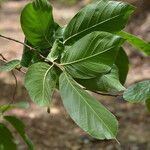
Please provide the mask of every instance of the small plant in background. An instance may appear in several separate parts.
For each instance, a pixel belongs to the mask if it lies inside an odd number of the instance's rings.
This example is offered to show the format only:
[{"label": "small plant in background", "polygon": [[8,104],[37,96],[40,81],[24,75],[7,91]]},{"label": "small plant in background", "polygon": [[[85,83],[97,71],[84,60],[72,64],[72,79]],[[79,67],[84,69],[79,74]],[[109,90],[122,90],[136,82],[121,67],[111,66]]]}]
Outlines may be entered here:
[{"label": "small plant in background", "polygon": [[25,126],[23,122],[18,118],[14,116],[10,116],[6,115],[6,112],[12,109],[16,108],[20,108],[25,109],[29,107],[29,104],[26,102],[22,102],[18,103],[12,103],[5,105],[0,105],[0,136],[0,150],[16,150],[17,148],[15,141],[11,132],[9,128],[8,126],[7,128],[8,123],[13,127],[14,127],[21,137],[24,140],[28,147],[28,149],[32,150],[33,149],[33,145],[31,141],[27,135],[25,131]]},{"label": "small plant in background", "polygon": [[[14,39],[0,35],[2,37],[19,43],[24,45],[24,49],[21,61],[17,60],[13,60],[5,63],[4,65],[0,67],[0,71],[9,71],[16,69],[22,72],[22,67],[26,68],[27,72],[25,72],[25,86],[28,91],[31,98],[35,103],[41,106],[45,106],[49,108],[51,106],[53,94],[55,89],[59,90],[64,106],[69,114],[76,124],[93,137],[97,139],[115,139],[117,142],[118,122],[116,117],[91,95],[86,91],[91,91],[102,95],[117,96],[123,96],[126,101],[133,102],[144,102],[150,110],[150,80],[137,83],[126,89],[124,85],[128,73],[129,65],[128,57],[125,52],[122,46],[126,41],[138,49],[144,54],[148,56],[150,55],[150,44],[135,36],[123,31],[124,28],[127,23],[130,16],[134,11],[135,7],[127,3],[114,1],[102,0],[96,0],[79,11],[71,20],[66,27],[62,27],[55,22],[53,17],[51,4],[46,0],[35,0],[32,2],[27,4],[21,12],[21,23],[22,29],[25,35],[25,42],[23,43]],[[4,145],[6,143],[0,143],[0,145]]]}]

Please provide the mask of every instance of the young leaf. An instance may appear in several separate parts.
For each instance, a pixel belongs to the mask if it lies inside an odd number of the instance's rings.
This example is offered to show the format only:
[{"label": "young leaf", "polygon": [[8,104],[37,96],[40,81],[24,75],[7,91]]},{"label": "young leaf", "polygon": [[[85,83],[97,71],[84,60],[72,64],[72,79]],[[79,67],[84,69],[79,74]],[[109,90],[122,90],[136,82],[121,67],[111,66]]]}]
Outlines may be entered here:
[{"label": "young leaf", "polygon": [[75,43],[71,46],[67,48],[61,60],[62,65],[65,67],[66,71],[72,75],[75,78],[87,79],[96,77],[97,76],[101,73],[106,73],[110,71],[112,66],[114,63],[120,46],[124,41],[123,39],[118,36],[105,32],[94,32],[87,35]]},{"label": "young leaf", "polygon": [[47,57],[47,59],[53,62],[54,61],[58,59],[58,57],[59,59],[64,48],[63,44],[61,43],[63,42],[61,42],[57,39],[54,43],[52,48],[51,51]]},{"label": "young leaf", "polygon": [[128,74],[129,68],[129,60],[127,55],[123,48],[121,47],[119,50],[115,63],[118,69],[119,73],[119,79],[122,84],[123,86],[125,82]]},{"label": "young leaf", "polygon": [[67,111],[73,120],[84,130],[88,133],[95,138],[100,139],[116,139],[116,136],[118,128],[118,124],[116,118],[101,104],[94,98],[91,96],[86,92],[79,86],[76,83],[71,77],[65,73],[63,73],[60,77],[59,81],[60,85],[60,92],[63,102],[64,105]]},{"label": "young leaf", "polygon": [[132,45],[139,50],[145,54],[145,55],[150,56],[150,44],[139,38],[133,35],[123,31],[119,31],[121,32],[116,33],[121,36],[125,39]]},{"label": "young leaf", "polygon": [[52,46],[53,41],[54,27],[54,23],[52,13],[52,7],[48,1],[46,0],[34,0],[33,2],[26,5],[21,14],[21,25],[24,33],[27,39],[33,46],[44,49],[44,48],[48,48]]},{"label": "young leaf", "polygon": [[24,140],[28,147],[28,150],[33,150],[34,148],[32,142],[29,138],[25,132],[25,126],[23,122],[19,119],[13,116],[4,116],[4,119],[8,121],[17,131],[22,138]]},{"label": "young leaf", "polygon": [[150,99],[149,97],[146,101],[146,105],[149,112],[150,112]]},{"label": "young leaf", "polygon": [[133,103],[144,102],[148,99],[150,98],[150,80],[146,80],[146,81],[139,82],[133,85],[132,85],[124,92],[123,97],[124,99],[128,101]]},{"label": "young leaf", "polygon": [[52,95],[54,91],[56,85],[57,79],[57,74],[54,67],[49,65],[49,64],[41,62],[34,64],[30,66],[26,74],[25,79],[25,86],[28,91],[31,98],[34,102],[42,106],[46,106],[50,104],[52,97]]},{"label": "young leaf", "polygon": [[100,0],[90,4],[77,13],[73,19],[70,22],[66,28],[64,34],[64,43],[67,45],[71,45],[69,44],[73,43],[80,38],[94,31],[99,31],[114,32],[122,30],[125,26],[127,22],[129,17],[132,13],[134,11],[134,7],[126,3],[122,2],[111,1],[105,0]]},{"label": "young leaf", "polygon": [[122,85],[119,80],[118,68],[114,65],[111,70],[112,71],[106,74],[102,74],[95,78],[90,79],[86,80],[79,80],[78,78],[77,82],[78,82],[85,87],[86,87],[86,89],[93,91],[98,91],[109,92],[113,92],[124,91],[125,89]]},{"label": "young leaf", "polygon": [[14,141],[14,139],[10,131],[9,130],[4,124],[0,123],[0,147],[4,147],[3,148],[2,150],[17,150],[16,145]]},{"label": "young leaf", "polygon": [[3,65],[0,66],[0,72],[7,72],[11,71],[16,68],[16,67],[20,65],[20,60],[12,60],[8,62]]},{"label": "young leaf", "polygon": [[[29,67],[31,64],[32,59],[34,55],[34,52],[29,49],[28,47],[24,46],[22,57],[21,61],[21,65],[24,67]],[[33,46],[28,42],[25,38],[25,44],[30,45],[28,46]]]}]

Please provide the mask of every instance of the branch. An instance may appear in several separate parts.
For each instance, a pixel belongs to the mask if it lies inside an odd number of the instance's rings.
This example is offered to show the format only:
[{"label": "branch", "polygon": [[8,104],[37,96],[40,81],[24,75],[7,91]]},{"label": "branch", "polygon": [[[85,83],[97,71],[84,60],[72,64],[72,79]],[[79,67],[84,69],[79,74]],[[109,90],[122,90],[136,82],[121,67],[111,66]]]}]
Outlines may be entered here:
[{"label": "branch", "polygon": [[[92,92],[99,95],[108,96],[115,97],[122,96],[122,93],[118,94],[105,93],[97,91],[93,91],[92,89],[92,91],[90,90]],[[82,89],[87,90],[89,89],[86,89],[85,87]]]},{"label": "branch", "polygon": [[[23,45],[31,50],[31,51],[35,52],[38,51],[34,48],[25,43],[18,40],[14,39],[10,37],[5,36],[0,34],[0,36],[1,38],[9,40],[20,44]],[[41,58],[45,59],[47,58],[42,55],[43,54],[38,53]],[[51,62],[48,60],[47,60],[47,61]],[[52,61],[51,63],[53,63]]]},{"label": "branch", "polygon": [[8,61],[7,60],[0,52],[0,55],[4,61]]},{"label": "branch", "polygon": [[105,93],[100,92],[96,91],[91,91],[94,93],[105,96],[110,96],[115,97],[122,96],[122,93],[118,94]]},{"label": "branch", "polygon": [[6,37],[6,36],[0,34],[0,36],[1,38],[9,40],[20,44],[23,45],[31,50],[37,50],[33,48],[27,44],[19,41],[10,37]]},{"label": "branch", "polygon": [[[36,52],[38,51],[34,48],[25,43],[19,41],[10,37],[5,36],[0,34],[0,36],[1,38],[9,40],[20,44],[23,45],[31,50],[31,51]],[[38,53],[40,57],[44,59],[44,60],[53,64],[60,68],[62,71],[63,69],[63,67],[55,62],[53,62],[49,60],[41,54],[39,53]],[[1,57],[3,58],[2,54],[0,54]],[[5,60],[4,58],[3,60]],[[18,69],[17,68],[17,70],[18,70]]]}]

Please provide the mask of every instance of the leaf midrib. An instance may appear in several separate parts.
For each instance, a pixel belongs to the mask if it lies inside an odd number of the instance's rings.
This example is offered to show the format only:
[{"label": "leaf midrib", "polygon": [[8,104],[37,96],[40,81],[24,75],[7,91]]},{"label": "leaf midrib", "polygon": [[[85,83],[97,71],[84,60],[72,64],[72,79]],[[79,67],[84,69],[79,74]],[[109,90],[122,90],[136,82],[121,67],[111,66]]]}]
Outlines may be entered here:
[{"label": "leaf midrib", "polygon": [[96,56],[104,53],[117,46],[111,46],[111,47],[101,52],[95,54],[88,57],[82,58],[83,59],[78,59],[78,60],[66,63],[59,64],[64,66],[68,65],[81,62],[82,61],[84,61],[88,59],[92,58]]},{"label": "leaf midrib", "polygon": [[[111,134],[112,134],[113,138],[117,140],[115,137],[115,136],[111,131],[108,126],[107,126],[103,120],[103,119],[100,118],[95,111],[90,105],[84,98],[82,95],[83,94],[79,94],[81,93],[76,89],[68,78],[67,74],[64,72],[64,73],[66,77],[66,78],[72,87],[81,97],[84,101],[89,107],[90,109],[91,107],[91,109],[94,113],[99,119],[107,129]],[[105,134],[104,136],[106,137]]]},{"label": "leaf midrib", "polygon": [[67,42],[68,41],[73,38],[87,31],[100,25],[106,22],[116,18],[123,15],[125,13],[120,13],[120,14],[113,17],[105,20],[88,28],[81,31],[73,35],[68,38],[63,42],[64,44],[64,46]]},{"label": "leaf midrib", "polygon": [[51,66],[50,66],[44,75],[43,81],[42,84],[42,94],[43,92],[42,96],[42,100],[46,99],[45,98],[45,91],[44,93],[45,89],[45,86],[46,78],[49,72],[52,68],[54,65],[53,65]]}]

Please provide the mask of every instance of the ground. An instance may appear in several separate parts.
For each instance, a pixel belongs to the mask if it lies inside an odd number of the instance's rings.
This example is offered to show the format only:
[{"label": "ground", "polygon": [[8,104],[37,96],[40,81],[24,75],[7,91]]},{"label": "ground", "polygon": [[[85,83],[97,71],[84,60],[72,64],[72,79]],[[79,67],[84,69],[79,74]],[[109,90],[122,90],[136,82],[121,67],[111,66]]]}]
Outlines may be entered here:
[{"label": "ground", "polygon": [[[29,136],[32,140],[35,145],[35,150],[150,150],[150,115],[143,104],[131,104],[124,102],[122,98],[116,98],[104,97],[97,95],[92,94],[106,106],[109,110],[115,114],[119,122],[119,129],[118,138],[120,145],[114,141],[98,141],[93,139],[85,134],[69,117],[64,109],[58,91],[55,95],[53,101],[53,105],[51,109],[51,114],[47,114],[46,108],[39,107],[32,103],[23,85],[23,75],[17,72],[16,73],[19,81],[18,90],[16,97],[16,101],[20,101],[25,100],[29,101],[31,105],[27,110],[16,109],[8,113],[13,114],[18,116],[23,119],[23,120],[26,125],[26,129]],[[21,41],[23,41],[24,37],[20,27],[19,20],[20,11],[27,1],[7,1],[2,4],[0,11],[0,33],[4,35],[12,37]],[[132,83],[146,79],[150,79],[150,59],[142,55],[128,45],[125,45],[126,50],[130,58],[131,67],[126,86],[128,86]],[[150,40],[150,12],[146,10],[139,9],[131,20],[126,30],[139,36],[148,41]],[[83,2],[73,6],[63,6],[53,1],[54,10],[54,14],[56,21],[63,25],[67,23],[69,20],[77,11],[82,6]],[[14,87],[14,81],[12,75],[8,73],[0,73],[0,103],[7,103],[12,96]],[[20,58],[22,51],[22,45],[17,44],[6,40],[0,39],[0,51],[7,59]],[[18,150],[25,150],[27,149],[25,145],[21,139],[17,136],[17,141],[19,146]]]}]

